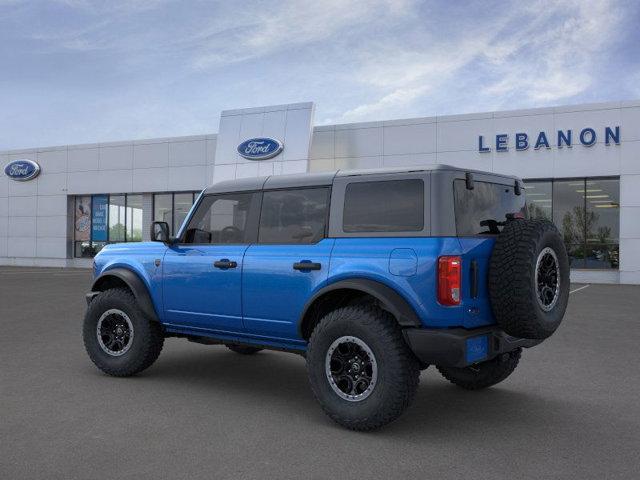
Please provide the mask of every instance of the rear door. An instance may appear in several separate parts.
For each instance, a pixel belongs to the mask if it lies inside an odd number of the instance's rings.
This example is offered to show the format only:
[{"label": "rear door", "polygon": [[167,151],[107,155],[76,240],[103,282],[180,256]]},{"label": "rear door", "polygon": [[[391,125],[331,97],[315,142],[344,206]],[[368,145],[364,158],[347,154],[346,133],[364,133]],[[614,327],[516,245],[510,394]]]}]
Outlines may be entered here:
[{"label": "rear door", "polygon": [[330,187],[310,187],[267,191],[263,194],[261,215],[259,225],[258,242],[247,249],[244,259],[242,296],[244,323],[247,333],[255,337],[292,340],[296,339],[302,344],[298,337],[297,324],[304,306],[315,289],[327,280],[331,251],[335,240],[326,238]]},{"label": "rear door", "polygon": [[170,247],[164,257],[163,288],[165,321],[173,325],[188,327],[198,330],[212,330],[220,333],[242,331],[241,281],[244,255],[250,243],[256,240],[260,193],[232,193],[206,196],[200,201],[182,236],[181,242]]}]

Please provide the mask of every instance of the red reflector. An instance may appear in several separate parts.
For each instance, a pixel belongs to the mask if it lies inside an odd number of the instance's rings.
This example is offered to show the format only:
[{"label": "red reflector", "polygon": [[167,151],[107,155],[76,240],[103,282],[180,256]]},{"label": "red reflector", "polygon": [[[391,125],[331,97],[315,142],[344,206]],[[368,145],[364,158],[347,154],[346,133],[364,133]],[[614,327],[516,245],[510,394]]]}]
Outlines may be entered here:
[{"label": "red reflector", "polygon": [[460,304],[461,294],[461,257],[457,256],[443,256],[438,258],[438,301],[443,305],[451,306]]}]

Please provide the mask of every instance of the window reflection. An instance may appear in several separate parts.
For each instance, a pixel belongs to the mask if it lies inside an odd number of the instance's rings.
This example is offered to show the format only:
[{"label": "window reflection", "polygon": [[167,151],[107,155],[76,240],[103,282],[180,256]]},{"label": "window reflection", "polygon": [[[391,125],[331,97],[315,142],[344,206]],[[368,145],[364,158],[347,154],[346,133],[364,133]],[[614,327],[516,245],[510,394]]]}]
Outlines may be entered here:
[{"label": "window reflection", "polygon": [[176,234],[178,232],[191,207],[193,204],[193,193],[181,193],[179,194],[175,194],[174,199],[174,221],[173,230]]},{"label": "window reflection", "polygon": [[126,220],[125,197],[124,195],[111,195],[109,198],[109,233],[108,237],[110,242],[125,242],[125,224]]},{"label": "window reflection", "polygon": [[586,203],[587,220],[586,241],[587,245],[585,259],[587,268],[618,268],[619,222],[619,181],[608,179],[596,180],[587,180],[586,192],[584,192]]},{"label": "window reflection", "polygon": [[618,268],[619,262],[619,179],[593,179],[582,179],[546,181],[525,181],[528,210],[531,218],[551,218],[558,228],[566,244],[572,268],[603,269]]},{"label": "window reflection", "polygon": [[138,242],[142,241],[142,225],[143,203],[142,195],[127,195],[126,200],[127,209],[126,214],[126,240],[130,242]]},{"label": "window reflection", "polygon": [[527,208],[530,219],[543,219],[552,220],[552,181],[534,181],[532,182],[526,182],[526,188]]},{"label": "window reflection", "polygon": [[74,233],[74,257],[94,257],[107,243],[130,242],[138,242],[143,240],[143,194],[119,194],[113,195],[100,194],[89,196],[75,196]]},{"label": "window reflection", "polygon": [[182,192],[180,193],[168,193],[154,194],[153,199],[154,208],[153,217],[153,221],[163,221],[168,223],[171,235],[176,235],[197,197],[197,192]]},{"label": "window reflection", "polygon": [[171,235],[172,234],[173,236],[172,223],[173,225],[172,194],[154,194],[154,221],[162,221],[166,222],[169,226]]}]

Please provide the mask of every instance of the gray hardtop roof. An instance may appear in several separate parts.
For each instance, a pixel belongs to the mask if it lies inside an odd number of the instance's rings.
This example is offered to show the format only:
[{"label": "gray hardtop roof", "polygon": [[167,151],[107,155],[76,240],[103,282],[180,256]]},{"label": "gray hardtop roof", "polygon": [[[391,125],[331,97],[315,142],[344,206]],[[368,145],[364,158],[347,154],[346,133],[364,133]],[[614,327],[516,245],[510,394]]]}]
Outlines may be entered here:
[{"label": "gray hardtop roof", "polygon": [[246,191],[252,191],[264,189],[273,189],[299,187],[322,186],[331,186],[335,177],[344,177],[401,173],[435,171],[442,171],[467,172],[498,177],[515,181],[518,177],[477,170],[468,169],[441,164],[430,164],[421,166],[351,170],[341,170],[317,173],[306,173],[237,179],[218,182],[205,189],[204,194]]}]

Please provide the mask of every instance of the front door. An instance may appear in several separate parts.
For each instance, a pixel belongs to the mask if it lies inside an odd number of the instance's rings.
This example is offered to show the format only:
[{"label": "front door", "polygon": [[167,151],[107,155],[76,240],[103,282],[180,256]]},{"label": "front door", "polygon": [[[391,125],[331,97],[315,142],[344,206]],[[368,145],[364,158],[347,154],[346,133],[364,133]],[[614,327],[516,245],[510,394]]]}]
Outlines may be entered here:
[{"label": "front door", "polygon": [[244,259],[243,272],[243,319],[248,335],[265,339],[283,339],[301,343],[298,332],[298,321],[304,306],[313,293],[328,277],[330,257],[334,239],[325,238],[328,213],[329,187],[315,187],[311,188],[265,191],[263,197],[258,242],[247,249]]},{"label": "front door", "polygon": [[232,333],[242,330],[241,280],[244,256],[249,244],[255,240],[259,210],[260,195],[255,193],[237,193],[204,196],[198,204],[178,243],[169,248],[164,258],[163,278],[164,318],[168,324],[190,328],[196,330]]}]

